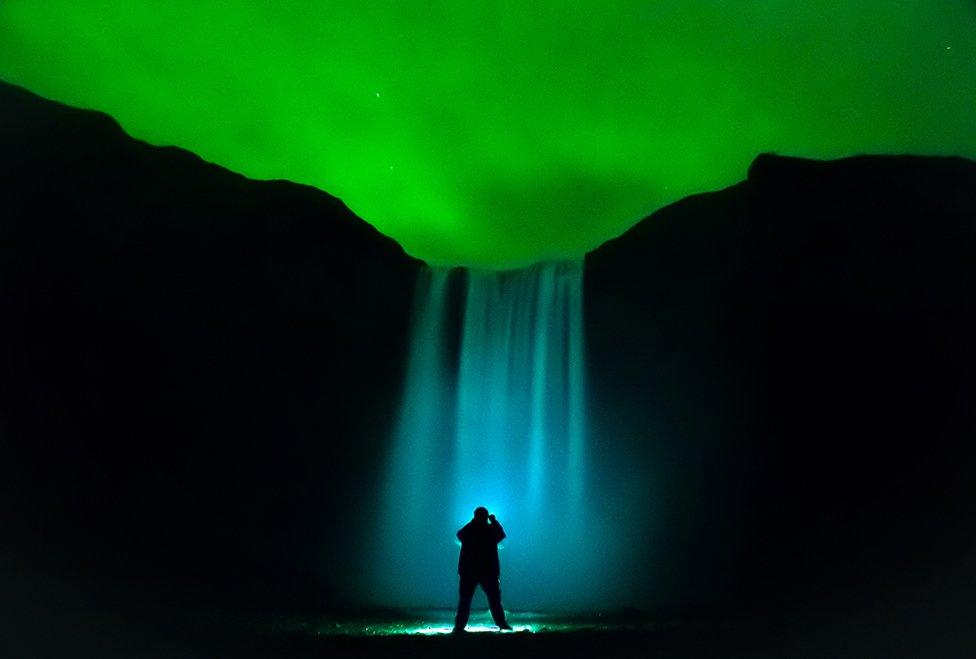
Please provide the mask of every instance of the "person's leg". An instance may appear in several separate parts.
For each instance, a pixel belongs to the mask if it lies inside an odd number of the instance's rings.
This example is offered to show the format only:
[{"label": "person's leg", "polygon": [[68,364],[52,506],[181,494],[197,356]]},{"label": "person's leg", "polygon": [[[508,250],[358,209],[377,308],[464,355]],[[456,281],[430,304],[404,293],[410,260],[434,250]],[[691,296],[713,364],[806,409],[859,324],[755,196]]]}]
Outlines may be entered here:
[{"label": "person's leg", "polygon": [[511,629],[506,620],[505,613],[501,603],[500,586],[498,578],[493,578],[489,577],[481,580],[480,584],[487,596],[492,617],[496,625],[503,629]]},{"label": "person's leg", "polygon": [[470,608],[473,595],[478,581],[469,577],[461,576],[459,580],[459,599],[454,629],[459,631],[464,629],[467,623],[470,613]]}]

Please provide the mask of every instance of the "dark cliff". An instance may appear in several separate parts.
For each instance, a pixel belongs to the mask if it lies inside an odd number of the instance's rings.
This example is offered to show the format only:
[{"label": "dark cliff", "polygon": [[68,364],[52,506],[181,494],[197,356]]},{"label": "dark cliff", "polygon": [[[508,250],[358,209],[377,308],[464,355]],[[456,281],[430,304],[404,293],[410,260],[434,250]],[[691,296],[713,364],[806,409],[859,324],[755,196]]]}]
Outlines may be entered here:
[{"label": "dark cliff", "polygon": [[42,573],[61,568],[142,584],[148,590],[177,582],[234,599],[244,590],[257,597],[322,591],[309,566],[336,559],[335,519],[355,514],[372,477],[372,455],[388,434],[404,362],[414,279],[420,264],[326,193],[285,182],[248,180],[178,149],[153,147],[127,137],[110,117],[48,102],[13,86],[0,85],[0,400],[3,441],[3,497],[11,517],[3,526],[12,552],[28,555]]},{"label": "dark cliff", "polygon": [[878,631],[936,625],[944,632],[961,631],[972,612],[975,536],[969,522],[976,514],[976,494],[969,476],[976,467],[976,348],[976,163],[958,158],[862,157],[820,163],[763,154],[753,163],[747,180],[723,191],[690,197],[653,215],[587,256],[586,304],[590,381],[597,427],[594,439],[636,458],[653,476],[645,509],[658,518],[657,537],[648,538],[646,587],[664,602],[759,608],[773,612],[824,611]]}]

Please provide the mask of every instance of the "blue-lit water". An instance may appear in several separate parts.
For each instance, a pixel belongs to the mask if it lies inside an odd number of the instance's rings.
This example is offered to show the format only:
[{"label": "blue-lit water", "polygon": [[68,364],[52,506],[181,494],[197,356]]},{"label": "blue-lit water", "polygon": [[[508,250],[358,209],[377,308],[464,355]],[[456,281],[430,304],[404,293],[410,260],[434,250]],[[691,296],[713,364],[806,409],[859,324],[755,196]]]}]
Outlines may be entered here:
[{"label": "blue-lit water", "polygon": [[[496,514],[509,536],[501,550],[503,600],[507,608],[572,605],[591,600],[605,580],[608,540],[601,538],[598,505],[588,477],[583,306],[583,269],[581,261],[545,262],[522,270],[499,272],[424,270],[419,275],[415,298],[414,320],[401,409],[382,483],[385,490],[377,517],[379,525],[370,551],[371,603],[395,606],[450,606],[455,601],[457,548],[453,533],[470,519],[473,508],[483,505]],[[452,313],[460,313],[460,323],[452,323]]]}]

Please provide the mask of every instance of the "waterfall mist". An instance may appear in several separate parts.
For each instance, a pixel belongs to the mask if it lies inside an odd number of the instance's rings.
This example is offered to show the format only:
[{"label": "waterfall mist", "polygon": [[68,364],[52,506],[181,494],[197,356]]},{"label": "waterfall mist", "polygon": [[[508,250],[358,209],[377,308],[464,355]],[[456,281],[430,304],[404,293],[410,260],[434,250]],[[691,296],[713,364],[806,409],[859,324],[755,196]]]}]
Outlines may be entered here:
[{"label": "waterfall mist", "polygon": [[509,535],[501,549],[503,601],[507,609],[619,605],[611,600],[620,570],[611,570],[621,534],[607,530],[606,498],[593,481],[594,456],[587,446],[582,261],[558,261],[507,272],[425,269],[418,276],[412,334],[401,409],[382,481],[383,491],[370,553],[371,603],[396,606],[453,606],[456,600],[458,547],[453,535],[481,504],[497,515]]}]

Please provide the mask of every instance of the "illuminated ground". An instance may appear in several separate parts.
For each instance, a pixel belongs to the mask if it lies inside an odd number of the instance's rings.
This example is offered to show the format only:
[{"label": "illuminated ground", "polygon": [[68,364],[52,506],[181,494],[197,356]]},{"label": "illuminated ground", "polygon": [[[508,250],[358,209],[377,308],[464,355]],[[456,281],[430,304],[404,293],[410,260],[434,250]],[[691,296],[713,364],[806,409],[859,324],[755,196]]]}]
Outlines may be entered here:
[{"label": "illuminated ground", "polygon": [[[308,619],[294,618],[282,618],[270,624],[269,628],[275,633],[314,637],[344,636],[349,637],[394,636],[438,636],[452,633],[454,611],[441,609],[414,610],[370,615],[313,617]],[[649,632],[673,627],[675,623],[651,620],[644,617],[601,614],[560,614],[533,612],[508,612],[513,631],[501,631],[493,624],[487,611],[479,612],[475,610],[472,615],[465,633],[478,635],[547,634],[590,632],[636,631]]]},{"label": "illuminated ground", "polygon": [[467,634],[452,635],[453,610],[410,610],[406,611],[373,611],[356,614],[295,615],[245,620],[225,621],[217,625],[231,624],[234,629],[225,633],[225,640],[215,645],[213,638],[204,637],[199,644],[183,645],[205,656],[216,655],[232,657],[403,657],[546,657],[550,656],[647,657],[802,657],[833,656],[822,644],[804,637],[819,632],[763,619],[748,621],[740,617],[682,619],[636,612],[580,613],[508,612],[514,632],[502,632],[492,625],[487,611],[474,610]]},{"label": "illuminated ground", "polygon": [[780,607],[763,612],[735,606],[684,614],[620,609],[589,613],[508,611],[508,619],[517,631],[501,633],[491,626],[484,602],[476,596],[469,634],[449,634],[454,611],[445,609],[329,611],[313,609],[275,612],[243,604],[239,607],[219,607],[165,595],[165,590],[128,591],[122,598],[104,590],[83,589],[83,599],[73,600],[62,591],[45,588],[44,578],[16,584],[12,599],[24,604],[0,620],[2,657],[58,657],[110,659],[245,659],[256,658],[299,659],[329,657],[491,657],[508,659],[552,657],[638,657],[651,659],[678,657],[824,658],[905,657],[963,657],[969,654],[944,651],[958,648],[952,636],[936,633],[926,621],[909,620],[904,628],[831,608],[811,609]]},{"label": "illuminated ground", "polygon": [[573,656],[699,656],[699,651],[718,642],[725,646],[725,637],[715,637],[716,623],[687,623],[635,613],[579,613],[507,612],[514,631],[504,633],[492,624],[488,612],[475,608],[465,635],[451,634],[454,610],[375,611],[346,615],[282,616],[251,623],[241,633],[260,633],[247,646],[247,652],[259,656],[303,657],[308,656],[413,656],[435,657],[476,656],[534,657],[560,655]]}]

